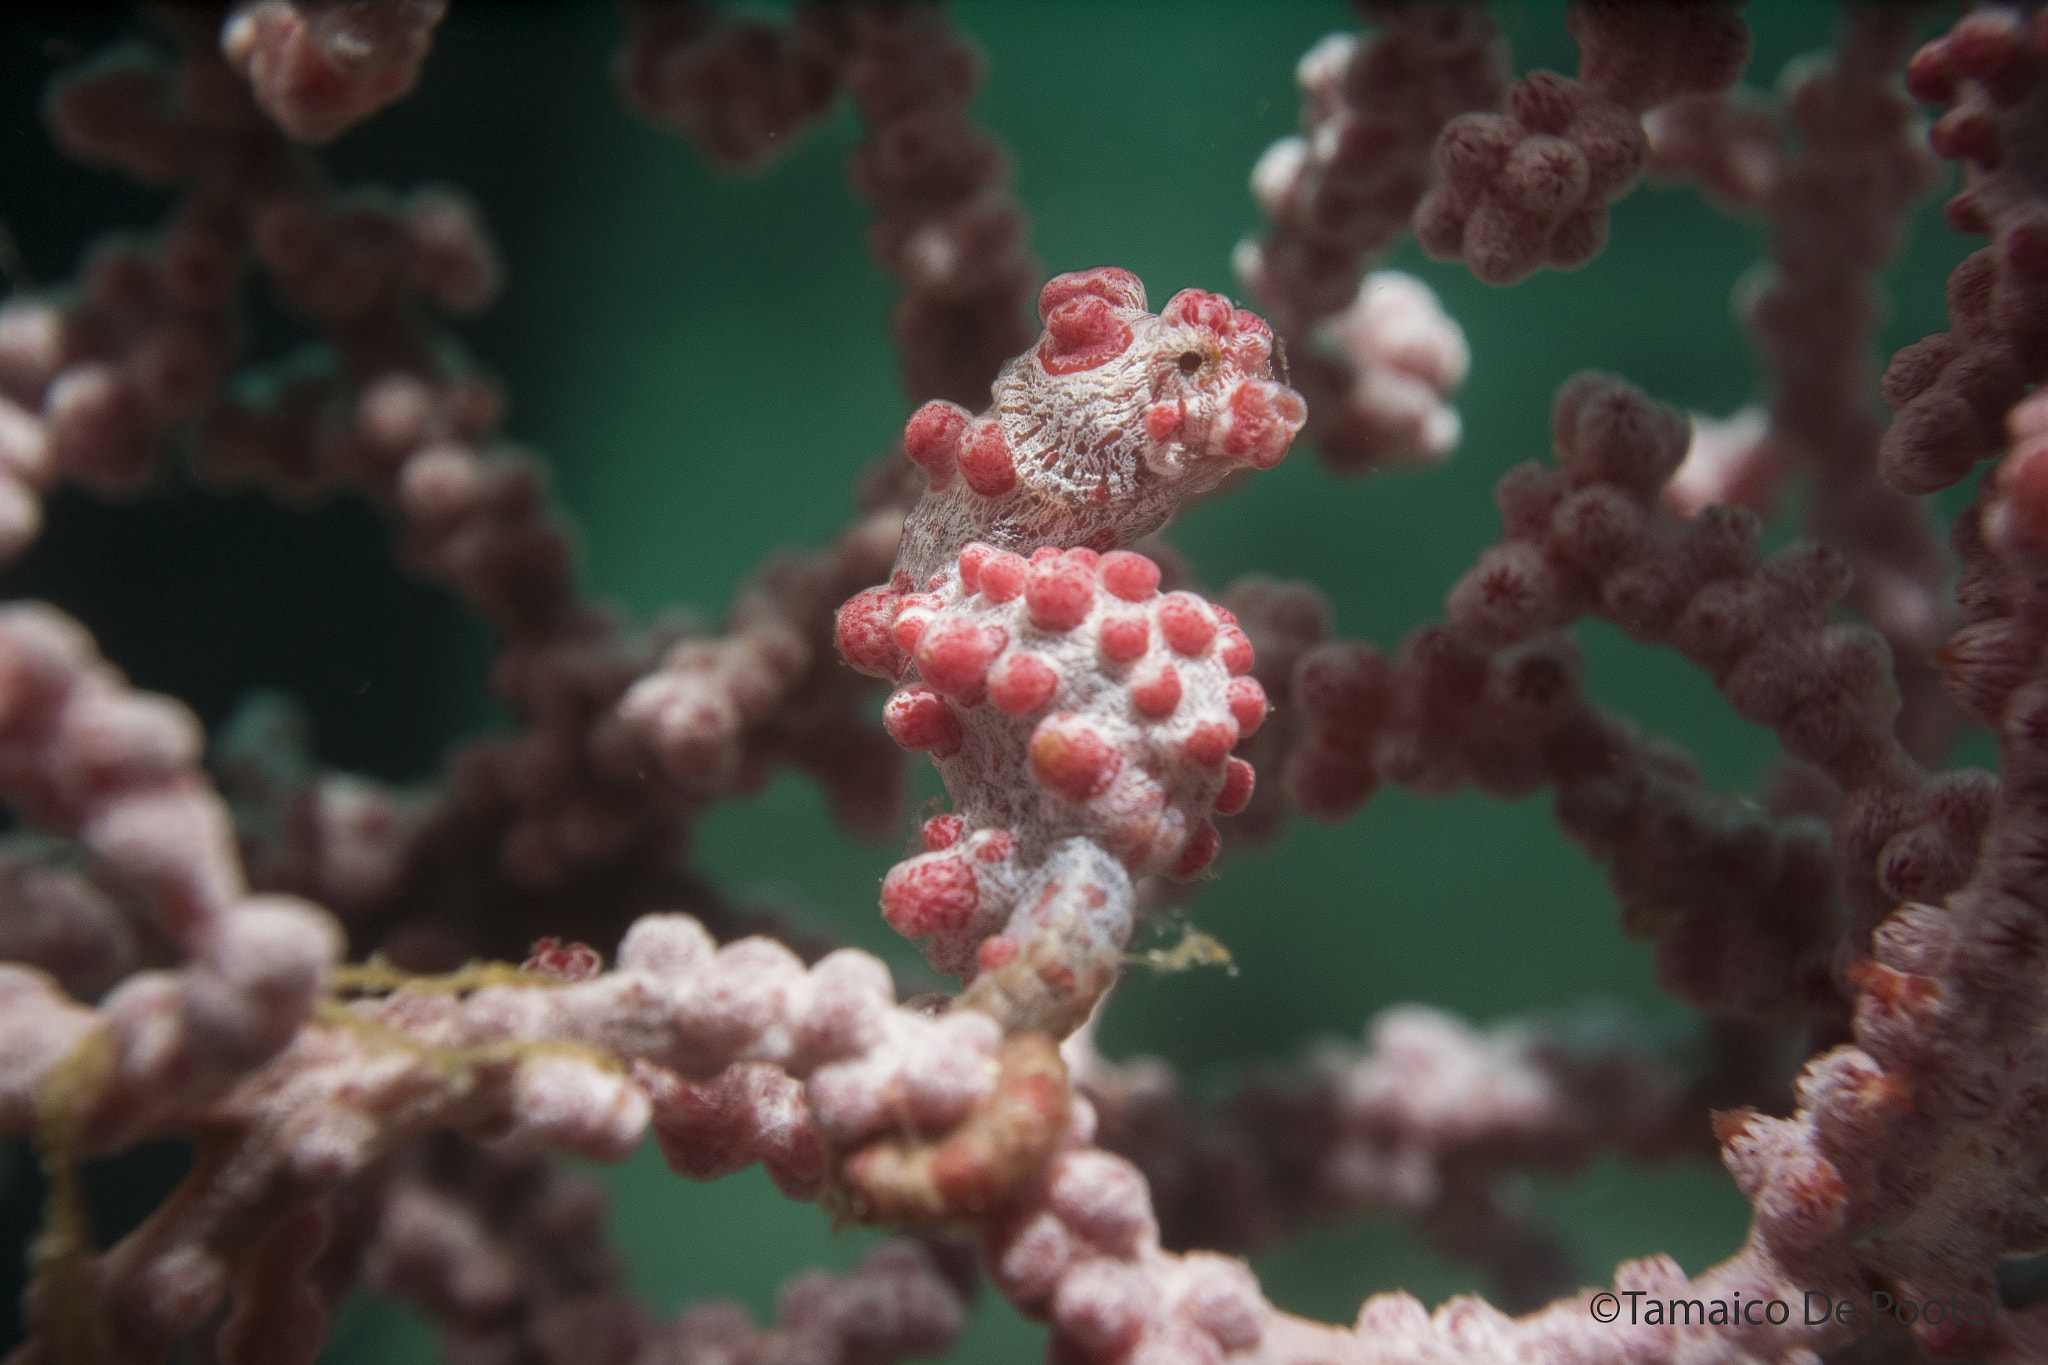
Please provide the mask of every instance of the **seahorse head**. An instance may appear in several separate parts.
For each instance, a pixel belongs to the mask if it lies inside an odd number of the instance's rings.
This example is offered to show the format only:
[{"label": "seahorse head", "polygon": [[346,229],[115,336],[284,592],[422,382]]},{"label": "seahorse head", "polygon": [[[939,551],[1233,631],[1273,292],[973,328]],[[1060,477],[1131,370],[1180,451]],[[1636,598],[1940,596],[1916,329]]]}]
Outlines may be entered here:
[{"label": "seahorse head", "polygon": [[1121,268],[1100,268],[1057,276],[1044,287],[1038,304],[1045,331],[1035,348],[1007,365],[994,386],[992,416],[1001,424],[1018,481],[1041,499],[1074,505],[1132,498],[1154,481],[1210,486],[1237,467],[1268,468],[1279,461],[1306,416],[1301,396],[1271,377],[1272,335],[1265,322],[1219,295],[1189,288],[1175,295],[1158,316],[1148,312],[1143,284]]}]

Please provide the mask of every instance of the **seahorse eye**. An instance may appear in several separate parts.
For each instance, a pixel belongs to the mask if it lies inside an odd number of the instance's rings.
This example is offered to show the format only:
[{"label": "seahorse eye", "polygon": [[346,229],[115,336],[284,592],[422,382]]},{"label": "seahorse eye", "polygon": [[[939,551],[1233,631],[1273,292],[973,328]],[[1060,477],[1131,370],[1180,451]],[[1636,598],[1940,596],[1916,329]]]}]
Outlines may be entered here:
[{"label": "seahorse eye", "polygon": [[1200,351],[1190,350],[1181,354],[1178,360],[1178,367],[1184,375],[1194,375],[1203,365],[1205,357]]}]

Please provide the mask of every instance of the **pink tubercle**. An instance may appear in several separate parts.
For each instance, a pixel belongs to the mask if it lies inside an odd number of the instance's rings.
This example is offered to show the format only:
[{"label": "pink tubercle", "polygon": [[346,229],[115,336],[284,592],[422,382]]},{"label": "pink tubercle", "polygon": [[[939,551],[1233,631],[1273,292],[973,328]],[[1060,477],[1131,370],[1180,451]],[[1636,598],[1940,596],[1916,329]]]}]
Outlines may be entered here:
[{"label": "pink tubercle", "polygon": [[968,926],[980,902],[975,874],[965,861],[953,856],[927,856],[897,864],[884,878],[881,894],[883,914],[890,926],[909,939],[941,932],[956,932]]},{"label": "pink tubercle", "polygon": [[1248,636],[1232,623],[1226,623],[1222,631],[1218,655],[1228,672],[1234,677],[1249,673],[1255,662],[1255,654]]},{"label": "pink tubercle", "polygon": [[1218,813],[1226,815],[1237,814],[1248,802],[1254,789],[1256,774],[1252,765],[1244,759],[1233,757],[1227,760],[1224,783],[1216,799],[1215,808]]},{"label": "pink tubercle", "polygon": [[1144,655],[1150,647],[1150,624],[1146,616],[1138,612],[1124,612],[1105,616],[1099,627],[1099,647],[1105,658],[1113,662],[1127,663]]},{"label": "pink tubercle", "polygon": [[1077,801],[1087,800],[1107,789],[1121,766],[1121,754],[1088,720],[1071,713],[1047,717],[1034,731],[1029,752],[1033,773],[1044,786],[1058,795]]},{"label": "pink tubercle", "polygon": [[942,489],[949,484],[955,471],[963,434],[970,420],[969,415],[957,405],[943,400],[935,400],[927,403],[914,414],[906,425],[903,440],[906,456],[925,470],[933,489]]},{"label": "pink tubercle", "polygon": [[1164,321],[1200,327],[1223,339],[1233,334],[1238,311],[1225,296],[1191,288],[1180,291],[1167,304],[1161,315]]},{"label": "pink tubercle", "polygon": [[1239,738],[1239,729],[1232,720],[1211,718],[1197,723],[1182,744],[1183,751],[1190,760],[1204,767],[1212,767],[1221,764]]},{"label": "pink tubercle", "polygon": [[1033,624],[1044,630],[1062,632],[1073,629],[1086,619],[1093,605],[1095,584],[1089,564],[1073,556],[1057,555],[1032,563],[1023,594]]},{"label": "pink tubercle", "polygon": [[1098,571],[1103,585],[1113,596],[1125,601],[1140,602],[1148,600],[1157,590],[1162,575],[1157,564],[1145,556],[1129,551],[1117,550],[1101,557]]},{"label": "pink tubercle", "polygon": [[1217,625],[1206,605],[1191,593],[1177,592],[1168,595],[1158,609],[1158,619],[1162,634],[1171,648],[1183,655],[1197,658],[1206,654],[1216,637]]},{"label": "pink tubercle", "polygon": [[1134,333],[1109,302],[1092,295],[1082,295],[1060,305],[1046,318],[1046,335],[1035,352],[1039,364],[1048,375],[1061,376],[1097,368],[1121,356],[1133,343]]},{"label": "pink tubercle", "polygon": [[901,675],[905,655],[894,641],[893,630],[902,595],[889,586],[868,588],[857,594],[840,608],[835,621],[835,638],[841,654],[853,668],[873,675],[892,678]]},{"label": "pink tubercle", "polygon": [[1154,402],[1145,409],[1143,420],[1146,435],[1151,441],[1162,442],[1170,440],[1179,433],[1186,420],[1186,405],[1180,398]]},{"label": "pink tubercle", "polygon": [[1238,677],[1231,682],[1226,693],[1226,703],[1237,726],[1240,736],[1248,736],[1256,731],[1262,723],[1269,710],[1269,703],[1263,687],[1254,677]]},{"label": "pink tubercle", "polygon": [[1300,395],[1286,386],[1267,380],[1247,380],[1232,391],[1225,408],[1222,453],[1246,460],[1262,470],[1277,464],[1306,420],[1306,406]]},{"label": "pink tubercle", "polygon": [[1036,655],[1021,652],[1010,654],[997,662],[987,675],[988,698],[1000,711],[1017,716],[1026,715],[1041,708],[1050,701],[1058,686],[1059,674],[1053,665]]},{"label": "pink tubercle", "polygon": [[990,664],[1007,643],[1005,632],[999,627],[989,626],[968,618],[948,617],[925,630],[916,650],[917,667],[924,680],[942,694],[961,699],[977,697],[985,688]]},{"label": "pink tubercle", "polygon": [[1221,848],[1220,836],[1213,823],[1204,819],[1192,831],[1179,857],[1166,873],[1170,877],[1184,880],[1198,876],[1212,864]]},{"label": "pink tubercle", "polygon": [[1007,440],[1000,425],[993,421],[983,421],[970,428],[957,457],[961,472],[972,491],[987,496],[998,496],[1011,490],[1016,484],[1016,474]]},{"label": "pink tubercle", "polygon": [[993,551],[981,559],[977,575],[978,592],[991,603],[1005,603],[1013,600],[1023,593],[1029,568],[1022,556],[1006,551]]},{"label": "pink tubercle", "polygon": [[963,590],[969,593],[979,591],[980,583],[979,576],[981,567],[989,557],[997,553],[995,548],[982,542],[971,542],[962,549],[957,561]]},{"label": "pink tubercle", "polygon": [[958,718],[944,699],[928,687],[914,686],[896,692],[884,707],[884,726],[893,739],[905,749],[927,752],[936,758],[946,758],[958,751],[962,741],[962,729]]},{"label": "pink tubercle", "polygon": [[1155,720],[1170,716],[1179,704],[1182,696],[1182,686],[1178,673],[1171,663],[1162,660],[1143,671],[1131,682],[1130,693],[1133,704],[1140,714]]},{"label": "pink tubercle", "polygon": [[1060,306],[1078,297],[1093,296],[1121,308],[1143,310],[1146,306],[1146,295],[1142,282],[1131,272],[1115,267],[1099,267],[1091,269],[1064,273],[1049,280],[1042,290],[1038,304],[1040,321],[1045,323]]}]

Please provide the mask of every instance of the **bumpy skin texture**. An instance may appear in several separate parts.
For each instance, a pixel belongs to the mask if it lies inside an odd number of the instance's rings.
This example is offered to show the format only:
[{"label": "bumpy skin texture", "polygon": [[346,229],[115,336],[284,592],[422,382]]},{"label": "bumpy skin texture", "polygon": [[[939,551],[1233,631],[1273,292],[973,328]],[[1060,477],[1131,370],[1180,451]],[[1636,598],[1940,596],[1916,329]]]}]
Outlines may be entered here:
[{"label": "bumpy skin texture", "polygon": [[1163,526],[1183,499],[1210,490],[1236,469],[1272,467],[1306,419],[1301,397],[1271,378],[1271,332],[1263,321],[1220,296],[1189,289],[1174,296],[1158,316],[1147,312],[1144,286],[1129,272],[1106,268],[1059,275],[1044,287],[1038,305],[1045,332],[1032,349],[1006,365],[994,384],[991,409],[976,419],[951,402],[935,401],[918,410],[905,430],[905,452],[928,473],[929,489],[907,520],[896,569],[923,586],[972,540],[1027,554],[1045,544],[1105,551],[1131,544]]},{"label": "bumpy skin texture", "polygon": [[1042,340],[1003,369],[989,414],[974,419],[951,403],[930,402],[910,420],[904,446],[931,483],[907,521],[892,581],[854,597],[839,613],[839,648],[857,669],[901,683],[884,716],[899,744],[933,754],[957,808],[925,826],[926,853],[894,868],[883,885],[884,914],[942,970],[974,979],[967,1001],[1016,1026],[1068,1032],[1114,979],[1136,909],[1131,877],[1198,874],[1219,846],[1209,813],[1241,810],[1252,789],[1251,767],[1228,753],[1264,719],[1266,696],[1250,672],[1253,648],[1229,612],[1182,591],[1161,595],[1155,562],[1119,548],[1159,528],[1181,500],[1237,470],[1276,464],[1305,417],[1300,396],[1269,377],[1270,334],[1263,322],[1216,295],[1183,290],[1158,317],[1145,312],[1143,287],[1127,271],[1102,269],[1058,276],[1041,293]]}]

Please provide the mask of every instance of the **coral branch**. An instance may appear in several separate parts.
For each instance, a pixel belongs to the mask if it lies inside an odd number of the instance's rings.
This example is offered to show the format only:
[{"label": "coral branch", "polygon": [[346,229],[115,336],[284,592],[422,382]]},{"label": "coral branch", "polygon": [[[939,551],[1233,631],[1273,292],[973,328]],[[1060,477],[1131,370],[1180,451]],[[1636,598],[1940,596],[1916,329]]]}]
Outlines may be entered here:
[{"label": "coral branch", "polygon": [[1436,149],[1438,182],[1417,208],[1414,227],[1421,246],[1435,259],[1463,259],[1476,276],[1495,285],[1510,285],[1544,267],[1573,270],[1600,252],[1607,235],[1607,205],[1631,190],[1649,155],[1641,118],[1652,107],[1681,96],[1716,92],[1734,83],[1749,59],[1750,34],[1732,6],[1720,0],[1656,0],[1648,4],[1618,0],[1575,0],[1568,21],[1581,53],[1578,79],[1537,71],[1509,88],[1505,114],[1466,114],[1446,126]]},{"label": "coral branch", "polygon": [[1299,1076],[1255,1076],[1218,1106],[1195,1106],[1169,1069],[1152,1058],[1112,1065],[1091,1056],[1076,1066],[1076,1080],[1099,1114],[1098,1142],[1144,1171],[1168,1246],[1253,1254],[1313,1224],[1384,1211],[1404,1218],[1446,1254],[1483,1265],[1510,1306],[1534,1308],[1578,1283],[1568,1252],[1522,1208],[1511,1178],[1528,1174],[1566,1175],[1603,1150],[1646,1162],[1713,1150],[1704,1112],[1761,1097],[1782,1082],[1768,1035],[1724,1026],[1694,1077],[1682,1077],[1672,1060],[1641,1055],[1618,1039],[1612,1020],[1589,1019],[1583,1027],[1505,1025],[1480,1032],[1436,1011],[1412,1007],[1386,1012],[1368,1026],[1366,1047],[1321,1047]]},{"label": "coral branch", "polygon": [[626,8],[631,37],[618,59],[619,83],[628,104],[644,117],[685,134],[719,166],[737,170],[755,169],[791,146],[802,132],[829,112],[838,93],[844,66],[845,27],[832,6],[816,3],[799,4],[786,31],[758,19],[729,17],[696,0],[636,0]]},{"label": "coral branch", "polygon": [[1274,142],[1252,173],[1253,190],[1273,226],[1262,239],[1241,243],[1234,262],[1289,348],[1290,378],[1309,401],[1311,436],[1330,467],[1351,474],[1384,464],[1426,462],[1446,456],[1458,441],[1459,419],[1446,401],[1465,376],[1466,354],[1461,330],[1439,310],[1428,287],[1398,272],[1365,273],[1404,233],[1428,183],[1431,150],[1447,120],[1495,104],[1507,79],[1506,55],[1478,5],[1364,4],[1360,10],[1378,29],[1369,42],[1343,33],[1326,38],[1302,58],[1296,77],[1304,95],[1303,134]]},{"label": "coral branch", "polygon": [[1992,245],[1969,256],[1949,277],[1950,330],[1900,350],[1884,375],[1883,394],[1895,417],[1882,447],[1886,481],[1906,493],[1925,493],[1952,485],[1996,452],[2003,416],[2048,364],[2048,333],[2041,325],[2048,288],[2048,225],[2040,205],[2047,173],[2035,135],[2048,85],[2048,39],[2041,18],[2006,6],[1986,6],[1958,20],[1954,30],[1923,47],[1908,69],[1909,87],[1922,99],[1954,106],[1936,123],[1930,138],[1935,151],[1966,166],[1966,185],[1947,207],[1952,226],[1991,237]]},{"label": "coral branch", "polygon": [[[1722,195],[1764,212],[1773,232],[1769,271],[1746,282],[1738,298],[1772,378],[1768,425],[1758,432],[1699,434],[1669,489],[1673,508],[1685,515],[1712,501],[1725,501],[1768,513],[1779,481],[1795,471],[1808,472],[1806,530],[1847,557],[1854,575],[1849,601],[1890,643],[1902,697],[1899,731],[1908,751],[1929,764],[1944,758],[1957,719],[1940,694],[1931,657],[1953,627],[1945,597],[1948,566],[1922,508],[1879,482],[1877,452],[1880,430],[1871,399],[1868,351],[1885,306],[1879,276],[1898,249],[1912,206],[1934,180],[1934,163],[1909,100],[1893,86],[1911,47],[1910,12],[1866,5],[1849,11],[1839,53],[1832,62],[1808,61],[1787,75],[1783,124],[1755,101],[1732,101],[1696,96],[1665,106],[1651,122],[1655,153],[1669,169],[1688,164]],[[1739,167],[1699,164],[1706,148],[1740,146]]]}]

